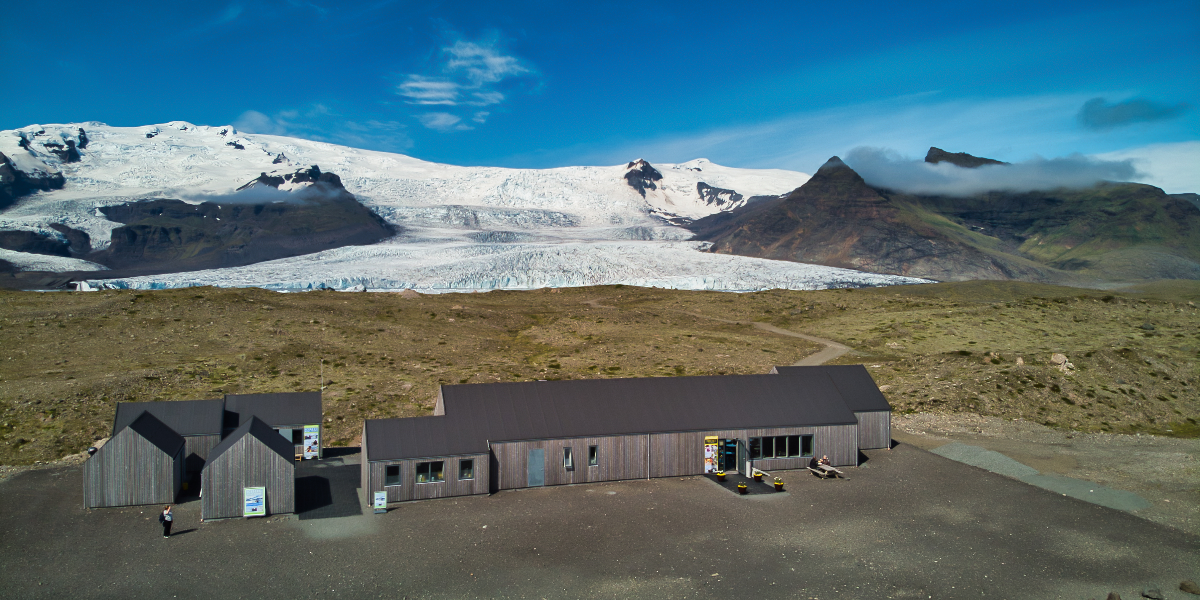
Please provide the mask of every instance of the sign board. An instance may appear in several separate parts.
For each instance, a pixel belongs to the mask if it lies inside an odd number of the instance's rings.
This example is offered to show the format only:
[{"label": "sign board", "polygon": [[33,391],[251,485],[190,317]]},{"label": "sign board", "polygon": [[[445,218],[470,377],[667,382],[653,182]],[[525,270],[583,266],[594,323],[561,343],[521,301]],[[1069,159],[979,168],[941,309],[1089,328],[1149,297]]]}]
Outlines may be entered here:
[{"label": "sign board", "polygon": [[303,454],[305,459],[318,458],[320,449],[320,441],[319,439],[320,425],[306,425],[304,428]]},{"label": "sign board", "polygon": [[718,444],[717,446],[718,439],[714,436],[708,436],[705,438],[704,451],[704,473],[713,473],[718,471]]},{"label": "sign board", "polygon": [[265,501],[266,491],[265,487],[245,487],[244,494],[243,516],[246,517],[267,516]]},{"label": "sign board", "polygon": [[387,497],[387,491],[376,491],[374,493],[373,506],[375,513],[386,513]]}]

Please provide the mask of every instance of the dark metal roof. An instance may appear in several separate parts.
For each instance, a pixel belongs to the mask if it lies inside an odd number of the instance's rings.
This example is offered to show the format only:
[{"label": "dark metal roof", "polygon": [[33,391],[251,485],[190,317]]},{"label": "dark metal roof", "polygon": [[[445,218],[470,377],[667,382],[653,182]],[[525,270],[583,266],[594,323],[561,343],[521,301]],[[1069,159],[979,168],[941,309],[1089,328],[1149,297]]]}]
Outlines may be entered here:
[{"label": "dark metal roof", "polygon": [[367,457],[371,460],[380,460],[473,454],[483,454],[488,452],[487,437],[481,438],[475,435],[464,434],[451,419],[444,416],[366,420]]},{"label": "dark metal roof", "polygon": [[114,435],[139,417],[144,411],[153,415],[176,433],[183,436],[210,435],[221,435],[224,400],[196,400],[153,402],[121,402],[117,404],[113,429]]},{"label": "dark metal roof", "polygon": [[283,437],[278,432],[265,422],[252,415],[248,420],[232,432],[211,450],[207,460],[207,464],[213,464],[214,460],[230,448],[244,436],[250,435],[278,454],[289,460],[294,458],[295,446],[290,440]]},{"label": "dark metal roof", "polygon": [[142,411],[127,427],[160,449],[169,456],[174,457],[185,444],[184,438],[148,411]]},{"label": "dark metal roof", "polygon": [[821,370],[830,377],[840,392],[848,408],[854,412],[891,411],[890,405],[864,365],[853,365],[793,366],[775,367],[775,371],[781,375],[792,376],[812,370]]},{"label": "dark metal roof", "polygon": [[[746,428],[835,425],[857,423],[833,380],[820,369],[789,376],[751,375],[645,378],[446,385],[441,387],[445,411],[442,423],[424,425],[407,418],[367,422],[368,456],[373,460],[443,456],[446,448],[469,448],[471,452],[486,452],[485,442]],[[400,442],[393,439],[406,435],[413,436]]]},{"label": "dark metal roof", "polygon": [[321,391],[303,392],[234,395],[228,393],[225,397],[225,410],[236,414],[238,425],[243,425],[256,416],[272,427],[282,427],[292,425],[321,424],[323,416]]}]

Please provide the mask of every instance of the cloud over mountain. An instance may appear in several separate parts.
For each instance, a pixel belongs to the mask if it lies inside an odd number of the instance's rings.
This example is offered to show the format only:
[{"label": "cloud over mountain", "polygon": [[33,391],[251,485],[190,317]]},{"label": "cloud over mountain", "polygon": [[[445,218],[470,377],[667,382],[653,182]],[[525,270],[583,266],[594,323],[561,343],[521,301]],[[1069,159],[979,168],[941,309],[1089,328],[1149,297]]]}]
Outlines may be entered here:
[{"label": "cloud over mountain", "polygon": [[1130,160],[1103,160],[1076,154],[1060,158],[1047,159],[1039,158],[1007,165],[987,165],[976,168],[963,168],[946,162],[934,164],[902,157],[896,152],[880,148],[858,147],[847,153],[846,161],[869,185],[914,194],[957,196],[968,196],[989,191],[1023,192],[1064,188],[1085,188],[1103,181],[1128,181],[1141,175]]},{"label": "cloud over mountain", "polygon": [[[518,58],[503,53],[492,43],[459,40],[441,49],[441,75],[408,74],[405,80],[397,86],[397,92],[409,104],[421,106],[466,107],[478,108],[500,104],[508,98],[508,92],[516,80],[533,75],[533,70]],[[424,113],[415,117],[426,127],[439,131],[465,130],[473,127],[461,123],[464,117],[446,112]],[[475,111],[472,120],[483,124],[488,112]]]}]

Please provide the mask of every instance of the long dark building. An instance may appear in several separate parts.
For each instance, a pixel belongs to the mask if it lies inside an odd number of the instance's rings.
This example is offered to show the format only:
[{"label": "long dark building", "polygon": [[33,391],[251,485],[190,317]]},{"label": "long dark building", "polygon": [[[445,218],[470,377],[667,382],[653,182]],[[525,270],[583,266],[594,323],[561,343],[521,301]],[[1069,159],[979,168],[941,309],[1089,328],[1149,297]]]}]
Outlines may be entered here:
[{"label": "long dark building", "polygon": [[744,472],[803,468],[816,456],[828,456],[835,466],[857,465],[860,448],[882,447],[874,431],[862,446],[861,427],[875,427],[858,413],[882,416],[890,424],[890,407],[863,366],[780,368],[771,374],[659,378],[550,381],[441,386],[433,417],[366,420],[363,431],[362,486],[368,497],[386,490],[389,502],[486,493],[504,489],[627,479],[695,475],[717,470]]},{"label": "long dark building", "polygon": [[[829,375],[839,390],[847,406],[854,414],[859,426],[859,449],[874,449],[889,448],[891,443],[890,419],[891,415],[891,407],[873,379],[863,365],[832,365],[819,367]],[[785,375],[796,375],[814,367],[776,366],[770,373]]]}]

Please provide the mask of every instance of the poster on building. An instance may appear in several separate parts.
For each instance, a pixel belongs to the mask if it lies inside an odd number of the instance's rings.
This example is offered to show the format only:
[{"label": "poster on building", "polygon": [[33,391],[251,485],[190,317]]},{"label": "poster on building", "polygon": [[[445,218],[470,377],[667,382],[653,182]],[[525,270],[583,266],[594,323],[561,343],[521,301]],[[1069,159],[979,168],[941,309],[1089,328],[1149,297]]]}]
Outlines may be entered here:
[{"label": "poster on building", "polygon": [[266,492],[265,487],[246,487],[244,490],[244,499],[243,516],[247,517],[266,516],[266,511],[265,498]]},{"label": "poster on building", "polygon": [[718,471],[717,450],[717,445],[718,439],[714,436],[706,436],[704,448],[704,473],[713,473]]},{"label": "poster on building", "polygon": [[303,454],[305,459],[317,458],[319,456],[320,444],[319,435],[320,425],[306,425],[304,428],[304,450]]},{"label": "poster on building", "polygon": [[387,499],[387,491],[376,491],[374,494],[374,500],[373,507],[375,513],[386,513]]}]

